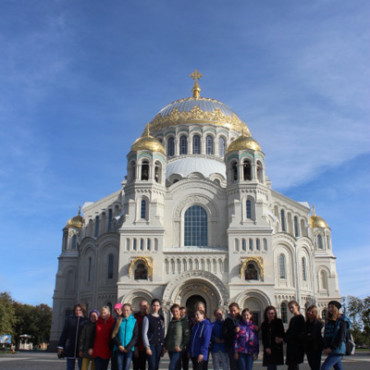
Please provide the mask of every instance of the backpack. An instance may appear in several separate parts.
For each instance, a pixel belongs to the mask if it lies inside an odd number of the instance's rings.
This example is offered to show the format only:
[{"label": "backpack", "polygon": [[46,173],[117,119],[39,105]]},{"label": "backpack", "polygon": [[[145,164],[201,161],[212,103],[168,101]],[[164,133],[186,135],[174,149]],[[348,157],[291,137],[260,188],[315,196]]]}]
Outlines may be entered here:
[{"label": "backpack", "polygon": [[350,319],[343,315],[341,317],[345,325],[345,355],[354,355],[355,353],[355,344],[352,333],[350,331],[351,324]]}]

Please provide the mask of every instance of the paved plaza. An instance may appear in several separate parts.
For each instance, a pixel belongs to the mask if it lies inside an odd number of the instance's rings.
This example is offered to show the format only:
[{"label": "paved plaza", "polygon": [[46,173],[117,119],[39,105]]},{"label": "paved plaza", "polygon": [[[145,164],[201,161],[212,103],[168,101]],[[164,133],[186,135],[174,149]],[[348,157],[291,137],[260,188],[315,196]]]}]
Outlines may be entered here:
[{"label": "paved plaza", "polygon": [[[0,370],[7,370],[65,370],[65,360],[58,360],[56,354],[51,353],[29,352],[21,352],[13,355],[9,354],[0,354]],[[343,364],[344,362],[344,369],[353,370],[366,370],[370,369],[370,352],[366,353],[361,353],[351,356],[344,357]],[[161,362],[160,370],[168,369],[168,359],[166,356]],[[260,359],[255,362],[254,370],[261,370],[267,368],[262,367],[262,363]],[[309,364],[305,363],[300,366],[300,370],[309,370]],[[286,366],[281,366],[278,368],[283,370],[287,368]],[[208,369],[213,370],[212,363],[211,362]]]}]

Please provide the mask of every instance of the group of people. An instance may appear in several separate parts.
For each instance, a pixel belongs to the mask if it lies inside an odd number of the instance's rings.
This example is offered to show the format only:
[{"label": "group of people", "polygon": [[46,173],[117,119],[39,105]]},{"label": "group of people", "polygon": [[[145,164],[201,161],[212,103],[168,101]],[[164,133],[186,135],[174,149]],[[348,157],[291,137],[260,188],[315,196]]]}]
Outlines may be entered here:
[{"label": "group of people", "polygon": [[[107,370],[111,360],[111,370],[129,370],[132,362],[134,370],[145,370],[148,363],[148,370],[158,370],[161,358],[167,351],[169,358],[169,370],[188,370],[190,360],[194,370],[208,370],[208,357],[212,354],[213,370],[250,370],[259,353],[259,331],[262,340],[263,350],[263,365],[269,370],[273,370],[284,364],[283,343],[286,343],[286,363],[289,370],[296,370],[303,361],[305,352],[310,368],[314,370],[343,369],[341,359],[345,352],[345,336],[349,326],[348,322],[340,312],[341,304],[336,301],[329,302],[324,334],[322,335],[323,324],[319,317],[317,307],[313,305],[306,310],[306,321],[301,314],[299,304],[295,301],[289,302],[288,307],[292,315],[288,328],[285,332],[282,320],[278,318],[275,307],[269,305],[264,311],[264,319],[260,328],[253,323],[251,310],[244,308],[241,313],[238,303],[229,304],[229,314],[225,320],[221,309],[215,309],[213,322],[207,317],[205,303],[196,302],[194,316],[189,318],[185,307],[173,304],[170,309],[172,316],[166,332],[164,318],[161,314],[161,303],[159,299],[153,299],[148,313],[149,305],[145,300],[140,302],[138,312],[133,313],[131,305],[118,303],[114,307],[115,319],[107,306],[102,307],[100,311],[92,310],[87,317],[85,306],[80,303],[75,305],[73,315],[67,318],[58,345],[58,355],[66,357],[67,370],[74,370],[76,361],[80,370],[88,370],[90,365],[93,370]],[[321,366],[322,353],[328,355]]]}]

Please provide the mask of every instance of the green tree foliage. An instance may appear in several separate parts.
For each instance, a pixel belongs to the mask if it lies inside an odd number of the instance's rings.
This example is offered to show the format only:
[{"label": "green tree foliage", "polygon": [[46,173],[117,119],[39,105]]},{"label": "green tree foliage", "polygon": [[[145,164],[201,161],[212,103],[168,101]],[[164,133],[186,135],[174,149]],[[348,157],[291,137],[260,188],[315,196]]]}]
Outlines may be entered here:
[{"label": "green tree foliage", "polygon": [[366,344],[370,346],[370,296],[369,296],[363,300],[363,306],[362,317],[363,327],[366,339]]},{"label": "green tree foliage", "polygon": [[9,334],[14,335],[14,327],[16,322],[15,311],[13,305],[14,302],[9,294],[5,292],[1,292],[0,295],[0,334]]}]

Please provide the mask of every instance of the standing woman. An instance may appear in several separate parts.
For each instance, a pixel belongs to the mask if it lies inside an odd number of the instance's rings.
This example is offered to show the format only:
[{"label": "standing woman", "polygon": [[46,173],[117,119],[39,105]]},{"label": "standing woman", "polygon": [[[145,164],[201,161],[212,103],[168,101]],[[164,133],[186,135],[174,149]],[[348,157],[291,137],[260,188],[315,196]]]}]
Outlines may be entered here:
[{"label": "standing woman", "polygon": [[205,312],[201,310],[196,310],[195,315],[196,323],[192,330],[190,344],[188,348],[188,352],[192,361],[193,365],[193,370],[203,370],[204,364],[206,362],[208,362],[208,357],[211,335],[212,331],[212,327],[209,321],[206,317]]},{"label": "standing woman", "polygon": [[257,329],[252,320],[252,315],[249,309],[245,308],[242,312],[242,321],[238,324],[239,330],[236,335],[235,340],[235,359],[238,360],[239,370],[252,370],[253,366],[253,361],[258,358],[259,348],[259,343]]},{"label": "standing woman", "polygon": [[270,370],[276,370],[278,365],[284,365],[283,351],[283,347],[284,327],[281,319],[277,318],[276,310],[274,306],[267,306],[264,312],[264,320],[261,326],[262,336],[262,343],[264,348],[263,359],[263,366]]},{"label": "standing woman", "polygon": [[160,358],[162,352],[162,348],[164,340],[164,330],[165,332],[164,318],[159,312],[161,308],[161,304],[159,299],[153,299],[151,303],[151,313],[144,318],[143,323],[142,334],[143,342],[145,347],[148,360],[148,366],[149,370],[158,370],[159,366]]},{"label": "standing woman", "polygon": [[306,326],[305,345],[305,349],[307,357],[308,362],[311,370],[320,370],[322,350],[323,348],[323,339],[321,333],[323,324],[319,317],[317,308],[314,304],[308,307],[306,314]]},{"label": "standing woman", "polygon": [[341,305],[338,301],[330,301],[328,305],[328,309],[327,320],[325,324],[324,339],[324,353],[327,357],[322,365],[321,370],[329,370],[332,366],[337,370],[343,370],[343,366],[341,360],[346,351],[345,340],[346,331],[347,327],[347,323],[344,321],[339,312]]},{"label": "standing woman", "polygon": [[96,326],[96,322],[99,316],[99,312],[96,310],[92,310],[89,315],[89,320],[84,326],[82,330],[79,342],[79,355],[82,359],[82,366],[81,370],[88,370],[91,361],[91,370],[95,370],[95,366],[94,361],[91,355],[95,337]]},{"label": "standing woman", "polygon": [[303,362],[304,358],[304,348],[305,326],[305,321],[303,317],[300,312],[300,308],[299,304],[295,301],[290,301],[288,304],[289,311],[294,315],[290,320],[288,329],[285,335],[285,340],[287,343],[287,350],[286,363],[288,366],[288,370],[299,370],[299,364]]},{"label": "standing woman", "polygon": [[135,318],[132,314],[132,309],[130,304],[127,303],[122,306],[122,317],[119,317],[116,322],[114,328],[112,335],[112,339],[114,344],[114,357],[116,361],[116,368],[119,370],[129,370],[133,354],[135,350],[135,345],[137,341],[138,335],[138,326]]},{"label": "standing woman", "polygon": [[66,318],[63,330],[61,336],[59,340],[57,349],[58,351],[58,356],[64,355],[67,359],[66,364],[66,370],[74,370],[75,366],[76,358],[78,363],[78,368],[81,369],[82,359],[78,356],[79,352],[78,348],[79,340],[80,335],[83,327],[87,320],[87,314],[86,309],[84,305],[79,303],[74,306],[73,311],[73,315]]},{"label": "standing woman", "polygon": [[111,335],[115,320],[114,319],[110,312],[110,308],[107,306],[103,306],[101,309],[99,318],[96,323],[96,330],[94,343],[93,350],[89,352],[93,355],[96,370],[107,370],[110,358],[111,358],[112,352],[109,344],[110,344]]}]

